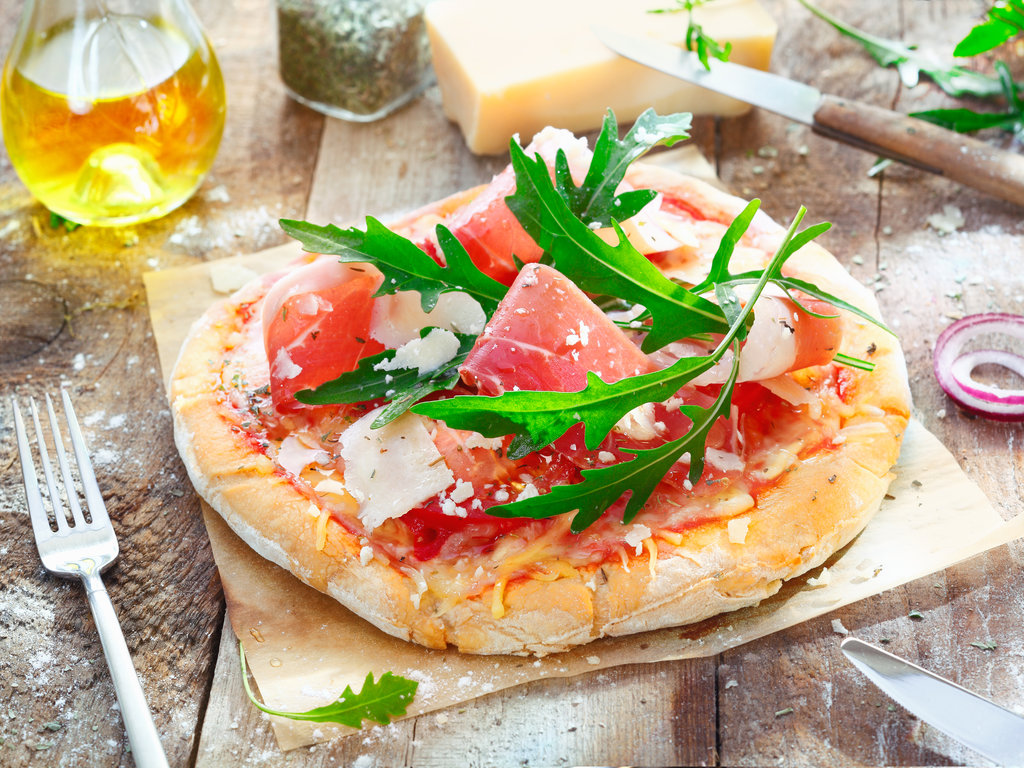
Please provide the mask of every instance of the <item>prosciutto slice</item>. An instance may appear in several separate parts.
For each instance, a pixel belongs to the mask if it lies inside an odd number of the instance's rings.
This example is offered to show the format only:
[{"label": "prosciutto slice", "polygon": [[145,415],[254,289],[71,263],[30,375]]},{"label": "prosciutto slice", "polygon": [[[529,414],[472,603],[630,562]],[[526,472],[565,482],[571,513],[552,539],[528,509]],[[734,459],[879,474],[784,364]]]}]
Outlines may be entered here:
[{"label": "prosciutto slice", "polygon": [[460,369],[463,380],[484,395],[497,395],[509,390],[578,391],[584,388],[588,371],[592,371],[607,383],[654,370],[655,366],[624,332],[571,281],[552,267],[540,264],[524,266]]}]

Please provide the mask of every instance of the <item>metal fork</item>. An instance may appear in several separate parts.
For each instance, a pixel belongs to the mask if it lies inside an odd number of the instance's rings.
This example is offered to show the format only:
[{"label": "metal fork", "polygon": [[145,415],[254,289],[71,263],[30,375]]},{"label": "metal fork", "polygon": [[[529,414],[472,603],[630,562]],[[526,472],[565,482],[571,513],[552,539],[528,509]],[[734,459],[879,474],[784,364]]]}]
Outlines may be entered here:
[{"label": "metal fork", "polygon": [[[46,406],[64,492],[60,491],[51,466],[35,401],[30,399],[30,410],[36,433],[38,450],[55,521],[51,523],[42,497],[23,419],[16,399],[12,397],[15,425],[28,506],[36,543],[44,567],[53,574],[66,578],[79,578],[83,582],[113,682],[136,765],[140,768],[166,768],[168,763],[114,609],[100,576],[118,557],[118,543],[93,471],[87,448],[67,392],[62,390],[61,395],[84,497],[90,514],[90,522],[85,520],[50,396],[46,395]],[[71,512],[70,525],[61,497]]]}]

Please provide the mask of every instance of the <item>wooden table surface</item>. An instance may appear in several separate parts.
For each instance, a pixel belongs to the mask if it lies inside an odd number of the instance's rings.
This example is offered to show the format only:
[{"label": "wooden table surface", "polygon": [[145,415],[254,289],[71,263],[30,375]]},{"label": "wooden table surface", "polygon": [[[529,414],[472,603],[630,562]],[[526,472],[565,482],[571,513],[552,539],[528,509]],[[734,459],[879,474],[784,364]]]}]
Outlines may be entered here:
[{"label": "wooden table surface", "polygon": [[[51,230],[46,212],[20,184],[5,153],[0,162],[0,765],[129,766],[133,764],[97,636],[80,586],[45,575],[32,542],[13,437],[10,394],[38,396],[67,386],[75,397],[122,544],[122,556],[107,580],[172,766],[382,766],[635,764],[940,765],[984,762],[895,706],[842,660],[832,618],[869,642],[887,638],[890,649],[1009,706],[1024,707],[1024,574],[1019,543],[713,658],[614,669],[570,679],[538,682],[317,747],[280,754],[267,721],[243,697],[233,637],[198,504],[176,452],[142,284],[143,272],[260,250],[286,241],[275,221],[316,211],[342,224],[367,214],[394,214],[489,178],[506,160],[473,157],[441,114],[437,90],[381,123],[360,126],[333,122],[287,99],[277,76],[273,13],[269,0],[194,3],[218,54],[230,93],[227,126],[217,162],[196,197],[157,223],[113,229]],[[905,344],[918,418],[941,439],[1005,518],[1023,512],[1021,426],[968,418],[944,397],[930,372],[933,341],[954,316],[988,310],[1024,313],[1021,209],[901,166],[869,178],[872,156],[821,139],[781,118],[757,111],[736,120],[696,119],[694,138],[729,186],[784,220],[805,203],[811,220],[835,223],[823,241],[856,276],[874,287],[885,313]],[[951,104],[931,83],[909,89],[792,0],[772,0],[766,3],[781,25],[771,68],[836,94],[906,111]],[[830,11],[871,32],[924,43],[945,56],[987,5],[981,2],[820,0]],[[21,2],[0,0],[0,53],[9,50]],[[927,221],[950,205],[962,212],[964,225],[944,235]],[[312,184],[318,163],[342,169],[325,190]],[[327,134],[334,149],[316,151]],[[991,651],[970,644],[992,640]]]}]

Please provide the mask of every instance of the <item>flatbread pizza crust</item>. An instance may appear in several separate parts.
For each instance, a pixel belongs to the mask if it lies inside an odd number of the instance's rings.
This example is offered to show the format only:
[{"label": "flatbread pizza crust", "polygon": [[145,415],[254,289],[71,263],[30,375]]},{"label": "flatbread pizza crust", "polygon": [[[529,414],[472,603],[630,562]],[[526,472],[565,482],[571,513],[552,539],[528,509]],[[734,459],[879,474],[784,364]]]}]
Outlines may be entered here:
[{"label": "flatbread pizza crust", "polygon": [[[742,544],[731,540],[727,519],[712,520],[689,528],[678,547],[659,540],[654,563],[649,549],[548,581],[523,578],[510,581],[503,591],[503,615],[496,619],[493,590],[443,607],[417,576],[374,557],[364,564],[360,556],[363,543],[332,517],[318,538],[318,519],[310,510],[310,501],[270,459],[255,451],[224,412],[216,390],[220,382],[217,364],[237,330],[237,315],[230,310],[236,297],[210,310],[192,329],[173,373],[170,392],[177,444],[197,491],[256,552],[333,598],[387,633],[434,649],[452,645],[467,653],[548,655],[605,636],[615,636],[695,622],[720,613],[753,605],[777,592],[783,582],[819,565],[854,538],[877,510],[888,488],[909,414],[909,392],[903,355],[893,335],[843,312],[843,351],[875,362],[874,373],[852,372],[844,400],[850,406],[841,423],[845,441],[838,448],[802,459],[745,514],[750,522]],[[746,203],[698,180],[658,167],[635,164],[626,178],[635,186],[658,189],[729,221]],[[825,249],[811,243],[789,261],[800,276],[878,316],[876,301]],[[478,187],[429,206],[392,225],[398,232],[408,232],[428,224],[477,193]],[[764,251],[771,253],[785,231],[761,212],[750,229]]]}]

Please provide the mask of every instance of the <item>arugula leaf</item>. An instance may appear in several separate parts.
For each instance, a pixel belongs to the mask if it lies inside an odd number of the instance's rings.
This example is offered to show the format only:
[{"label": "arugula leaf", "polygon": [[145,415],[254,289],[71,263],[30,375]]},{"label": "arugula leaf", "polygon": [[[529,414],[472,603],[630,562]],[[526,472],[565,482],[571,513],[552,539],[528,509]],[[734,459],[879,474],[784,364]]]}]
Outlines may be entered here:
[{"label": "arugula leaf", "polygon": [[359,693],[355,693],[349,685],[334,703],[302,712],[284,712],[267,707],[256,699],[249,684],[244,648],[240,641],[239,646],[243,683],[247,695],[254,706],[266,713],[295,720],[319,722],[334,722],[355,728],[362,728],[362,720],[370,720],[381,725],[388,725],[393,717],[405,715],[409,704],[413,700],[418,687],[417,682],[386,672],[375,682],[372,671],[368,674]]},{"label": "arugula leaf", "polygon": [[287,234],[300,241],[308,252],[335,255],[343,262],[361,262],[373,264],[384,273],[384,281],[374,296],[391,294],[401,291],[418,291],[421,295],[421,306],[425,312],[431,312],[443,292],[458,291],[467,293],[479,302],[488,316],[492,313],[508,288],[482,272],[474,265],[465,249],[448,229],[437,226],[438,241],[445,256],[446,266],[441,266],[411,241],[391,231],[376,219],[368,216],[365,232],[355,227],[343,230],[334,225],[316,225],[309,222],[283,219],[279,224]]},{"label": "arugula leaf", "polygon": [[[558,191],[566,201],[572,213],[586,224],[604,227],[611,226],[613,220],[621,222],[635,215],[658,194],[653,190],[633,190],[617,195],[616,191],[631,163],[659,144],[670,146],[688,138],[693,117],[688,113],[660,116],[652,109],[648,109],[639,116],[622,140],[618,139],[618,126],[613,112],[608,109],[593,150],[593,156],[584,181],[577,188],[572,178],[565,153],[559,150],[556,156],[556,181]],[[521,197],[513,194],[505,200],[513,212],[524,204]]]},{"label": "arugula leaf", "polygon": [[527,435],[529,441],[509,455],[515,459],[528,445],[536,450],[556,440],[577,423],[585,423],[584,441],[587,448],[594,451],[625,413],[644,403],[663,401],[713,365],[716,357],[682,357],[668,368],[650,373],[627,377],[611,384],[606,383],[593,372],[587,372],[587,386],[578,392],[509,391],[498,396],[464,395],[418,404],[411,409],[415,413],[442,421],[454,428],[474,431],[491,438],[518,432],[521,442]]},{"label": "arugula leaf", "polygon": [[[397,349],[391,349],[360,359],[357,368],[317,387],[296,392],[295,397],[299,402],[312,405],[357,403],[382,398],[389,399],[389,403],[373,422],[372,428],[379,428],[401,415],[414,403],[434,392],[451,389],[459,380],[458,370],[476,341],[476,335],[455,333],[460,345],[457,354],[436,370],[421,374],[415,368],[398,368],[391,371],[376,367],[393,359],[397,353]],[[421,338],[426,336],[433,328],[421,329]]]},{"label": "arugula leaf", "polygon": [[953,55],[959,57],[970,57],[989,51],[1005,43],[1018,34],[1024,31],[1024,0],[997,0],[987,12],[987,19],[976,26],[957,44]]},{"label": "arugula leaf", "polygon": [[626,493],[631,494],[623,511],[622,522],[629,523],[642,508],[670,468],[686,453],[690,454],[689,479],[694,483],[703,474],[705,446],[708,433],[719,417],[728,417],[732,391],[738,371],[739,345],[737,340],[734,344],[733,366],[729,378],[710,408],[684,405],[679,409],[692,420],[691,428],[681,437],[652,449],[622,449],[623,453],[634,454],[634,459],[616,464],[582,471],[583,481],[574,484],[553,486],[548,493],[509,503],[487,508],[486,513],[499,517],[547,518],[571,511],[576,511],[569,529],[578,534],[594,522]]},{"label": "arugula leaf", "polygon": [[919,73],[924,72],[947,94],[955,97],[974,96],[985,98],[1002,95],[1003,90],[999,79],[956,65],[943,66],[928,56],[916,50],[916,46],[886,39],[863,31],[849,25],[830,15],[807,0],[799,0],[808,10],[834,27],[837,31],[859,42],[870,55],[883,67],[895,66],[908,87],[916,84]]},{"label": "arugula leaf", "polygon": [[959,132],[971,132],[991,128],[996,128],[1015,133],[1019,138],[1024,136],[1024,109],[1018,96],[1017,89],[1007,66],[1002,62],[997,61],[994,65],[1002,84],[1007,106],[1006,111],[1001,113],[980,113],[967,109],[940,109],[911,113],[911,116],[928,121]]},{"label": "arugula leaf", "polygon": [[516,194],[507,198],[510,207],[530,236],[550,254],[555,267],[585,291],[597,294],[611,294],[628,301],[643,304],[652,316],[652,324],[642,346],[645,353],[695,333],[724,332],[729,328],[720,307],[668,279],[645,257],[631,245],[617,224],[618,245],[610,245],[572,213],[566,201],[555,188],[543,157],[529,158],[516,142],[511,142],[510,147],[517,186]]}]

